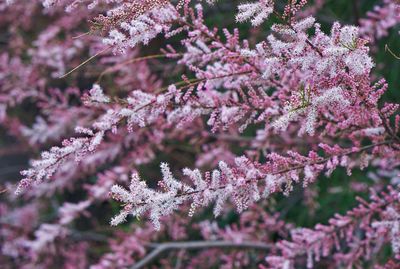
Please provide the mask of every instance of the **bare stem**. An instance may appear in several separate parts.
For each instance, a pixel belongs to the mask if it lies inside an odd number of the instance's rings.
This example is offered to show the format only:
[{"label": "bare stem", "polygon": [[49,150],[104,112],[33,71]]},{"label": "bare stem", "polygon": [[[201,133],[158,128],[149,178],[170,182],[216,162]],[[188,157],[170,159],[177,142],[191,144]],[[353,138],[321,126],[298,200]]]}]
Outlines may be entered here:
[{"label": "bare stem", "polygon": [[400,60],[400,56],[398,56],[391,50],[387,44],[385,44],[385,51],[387,51],[394,57],[398,60]]},{"label": "bare stem", "polygon": [[78,69],[92,60],[98,56],[104,53],[112,47],[110,46],[98,52],[80,64],[65,74],[59,77],[60,79],[64,78]]},{"label": "bare stem", "polygon": [[144,267],[153,261],[164,252],[174,250],[189,250],[198,249],[221,248],[244,248],[260,250],[267,250],[271,249],[271,244],[268,244],[260,242],[251,242],[247,241],[238,243],[230,241],[189,241],[185,242],[178,242],[156,243],[151,243],[147,245],[155,250],[152,251],[141,260],[129,268],[132,269],[139,269]]},{"label": "bare stem", "polygon": [[[99,83],[103,77],[105,75],[109,73],[113,72],[126,65],[127,64],[133,63],[146,60],[153,59],[164,58],[168,57],[168,54],[155,54],[157,55],[152,55],[141,57],[134,58],[123,62],[111,67],[107,68],[100,74],[98,80],[97,78],[97,83]],[[177,53],[173,55],[177,55],[176,56],[182,55],[181,53]]]}]

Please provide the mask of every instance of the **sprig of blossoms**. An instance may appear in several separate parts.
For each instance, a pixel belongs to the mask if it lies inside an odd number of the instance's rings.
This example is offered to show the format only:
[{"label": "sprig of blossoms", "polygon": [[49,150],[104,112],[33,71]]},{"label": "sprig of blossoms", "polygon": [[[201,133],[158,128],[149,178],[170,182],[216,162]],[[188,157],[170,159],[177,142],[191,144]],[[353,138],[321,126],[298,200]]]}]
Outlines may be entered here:
[{"label": "sprig of blossoms", "polygon": [[109,37],[104,39],[103,40],[104,44],[109,45],[122,52],[126,51],[129,48],[134,48],[137,44],[142,43],[146,45],[161,32],[168,32],[172,24],[178,17],[177,11],[175,9],[171,4],[169,4],[154,7],[130,21],[124,21],[120,22],[119,28],[113,29],[109,32]]},{"label": "sprig of blossoms", "polygon": [[[334,258],[334,263],[338,266],[353,266],[361,259],[366,260],[370,259],[372,254],[378,251],[382,246],[381,240],[386,240],[390,241],[392,245],[392,249],[397,257],[399,254],[399,242],[398,235],[399,215],[398,211],[399,201],[399,196],[396,189],[389,187],[387,191],[380,194],[372,194],[370,203],[358,197],[360,204],[356,207],[350,210],[344,215],[337,214],[329,220],[329,225],[318,224],[313,229],[301,228],[292,230],[290,241],[284,240],[278,243],[278,247],[283,256],[277,256],[271,255],[266,258],[271,268],[295,268],[296,258],[300,257],[304,254],[307,258],[307,268],[314,268],[315,263],[320,262],[324,257],[328,257],[335,253]],[[345,243],[347,247],[344,247],[341,241]]]},{"label": "sprig of blossoms", "polygon": [[254,26],[258,26],[268,19],[268,18],[273,11],[274,9],[274,1],[272,0],[258,0],[260,1],[242,4],[238,6],[238,13],[236,16],[236,21],[239,22],[243,22],[249,20],[250,20],[252,25]]},{"label": "sprig of blossoms", "polygon": [[350,150],[341,149],[337,147],[332,148],[321,143],[320,147],[333,156],[325,158],[320,157],[314,152],[307,157],[294,152],[289,152],[289,158],[272,153],[267,157],[272,161],[263,165],[249,160],[244,156],[236,158],[234,166],[230,166],[221,161],[216,169],[203,175],[198,169],[192,170],[188,168],[183,169],[182,173],[191,180],[192,185],[185,184],[183,180],[177,180],[172,174],[169,167],[165,162],[161,164],[163,179],[159,182],[162,192],[149,188],[145,182],[141,180],[137,174],[133,174],[129,191],[118,185],[114,185],[111,189],[111,197],[125,204],[124,209],[112,219],[111,224],[117,225],[125,221],[129,214],[139,217],[148,211],[154,225],[157,230],[161,229],[160,218],[171,214],[186,202],[191,201],[191,207],[189,215],[193,215],[195,208],[208,206],[211,202],[215,202],[214,209],[214,216],[220,216],[224,203],[231,197],[239,213],[262,198],[265,198],[276,192],[284,192],[287,196],[293,189],[293,184],[302,182],[305,187],[316,180],[318,174],[327,168],[327,174],[331,174],[334,169],[341,165],[349,169],[353,168],[346,155],[353,153],[362,152],[370,148],[379,147],[374,145],[362,148]]}]

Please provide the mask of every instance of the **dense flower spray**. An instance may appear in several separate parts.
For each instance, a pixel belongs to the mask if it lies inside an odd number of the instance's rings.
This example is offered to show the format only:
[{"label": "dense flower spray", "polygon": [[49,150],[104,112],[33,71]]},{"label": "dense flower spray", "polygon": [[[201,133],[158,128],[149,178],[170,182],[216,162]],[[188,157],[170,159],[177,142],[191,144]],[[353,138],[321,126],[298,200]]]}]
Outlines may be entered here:
[{"label": "dense flower spray", "polygon": [[[235,4],[227,1],[112,0],[0,0],[0,112],[1,136],[13,141],[32,157],[28,167],[22,169],[20,182],[2,181],[0,187],[0,262],[7,268],[154,268],[251,268],[257,266],[261,268],[396,268],[400,266],[400,103],[391,96],[390,87],[398,87],[392,78],[384,79],[382,63],[376,55],[382,49],[381,40],[393,36],[399,37],[400,3],[394,0],[382,1],[361,17],[355,0],[356,25],[335,21],[322,21],[317,13],[327,7],[325,1],[292,0],[288,1],[258,0]],[[327,203],[329,197],[349,192],[361,196],[344,202],[346,208],[332,209]],[[296,222],[292,210],[307,211],[309,222]],[[219,24],[211,18],[219,13],[226,22]],[[390,61],[398,61],[396,53],[390,50]],[[317,216],[323,211],[334,212],[324,218]]]}]

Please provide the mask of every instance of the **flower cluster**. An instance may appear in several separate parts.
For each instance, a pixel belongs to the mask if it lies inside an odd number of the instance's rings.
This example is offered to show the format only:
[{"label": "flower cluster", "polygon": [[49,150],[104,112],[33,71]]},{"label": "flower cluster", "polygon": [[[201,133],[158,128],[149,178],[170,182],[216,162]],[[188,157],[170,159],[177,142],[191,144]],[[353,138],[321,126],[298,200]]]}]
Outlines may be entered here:
[{"label": "flower cluster", "polygon": [[[338,214],[333,218],[329,220],[329,225],[316,225],[314,229],[302,228],[296,229],[291,231],[291,241],[282,241],[278,243],[278,249],[282,252],[282,256],[270,256],[266,259],[270,264],[271,268],[295,268],[296,258],[300,257],[304,254],[307,258],[307,268],[313,268],[314,262],[318,262],[324,257],[333,256],[334,262],[337,266],[353,266],[363,259],[367,260],[373,255],[378,252],[382,245],[381,240],[390,236],[393,252],[397,257],[399,254],[398,243],[399,245],[398,233],[399,217],[398,208],[399,197],[397,191],[392,189],[379,195],[375,194],[371,196],[372,201],[369,203],[359,198],[360,204],[355,208],[347,212],[345,216]],[[354,233],[363,233],[363,238]]]}]

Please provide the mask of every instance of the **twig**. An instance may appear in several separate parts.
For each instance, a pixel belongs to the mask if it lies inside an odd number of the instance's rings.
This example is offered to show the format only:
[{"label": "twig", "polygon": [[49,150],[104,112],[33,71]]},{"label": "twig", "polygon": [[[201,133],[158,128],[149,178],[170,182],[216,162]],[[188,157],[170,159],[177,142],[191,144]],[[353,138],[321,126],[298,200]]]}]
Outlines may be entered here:
[{"label": "twig", "polygon": [[[149,55],[147,56],[134,58],[123,62],[116,65],[108,68],[103,71],[99,76],[96,82],[96,83],[100,83],[100,82],[104,75],[106,75],[106,74],[117,70],[127,64],[151,59],[164,58],[165,58],[169,55],[165,54],[158,54],[156,55]],[[182,55],[182,53],[175,53],[176,56]]]},{"label": "twig", "polygon": [[111,46],[110,46],[106,48],[99,52],[98,52],[80,64],[65,74],[59,77],[60,79],[63,78],[64,78],[81,67],[95,58],[105,52],[111,48]]},{"label": "twig", "polygon": [[242,242],[240,243],[228,241],[188,241],[186,242],[179,242],[157,243],[149,243],[148,246],[155,249],[149,253],[149,254],[132,266],[131,265],[130,269],[138,269],[142,268],[150,263],[163,253],[163,252],[171,250],[182,250],[180,249],[188,250],[208,248],[247,248],[261,250],[268,250],[271,248],[271,244],[269,244],[258,242]]},{"label": "twig", "polygon": [[393,52],[391,50],[387,44],[385,44],[385,51],[387,51],[394,57],[399,60],[400,60],[400,56],[398,56]]},{"label": "twig", "polygon": [[72,37],[72,39],[78,39],[82,37],[90,34],[92,32],[90,31],[83,33],[77,36]]}]

